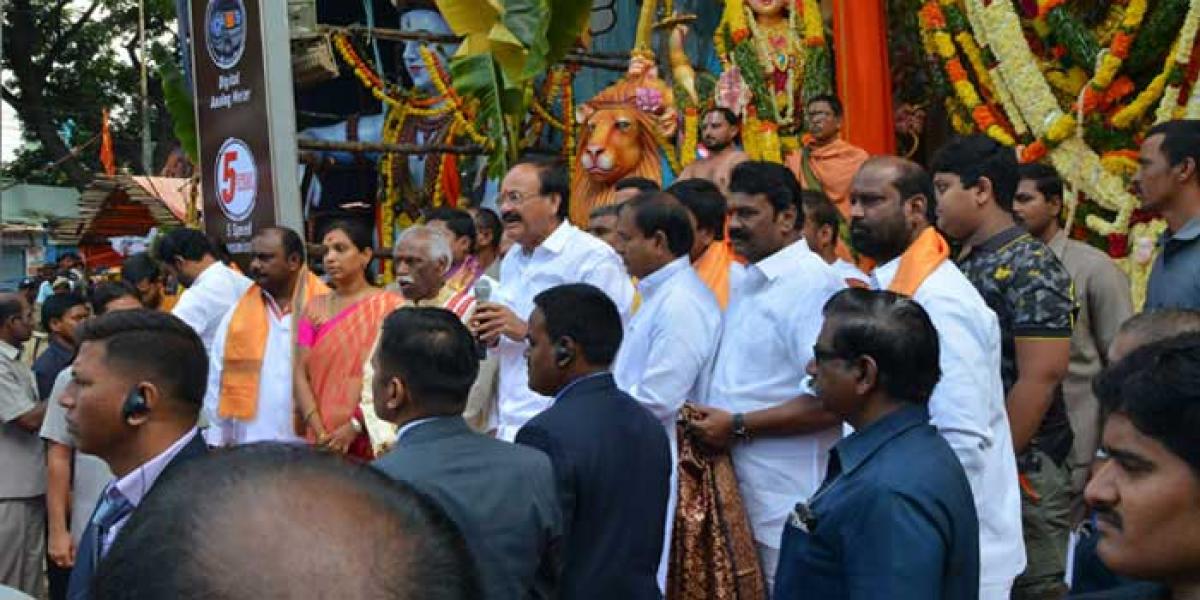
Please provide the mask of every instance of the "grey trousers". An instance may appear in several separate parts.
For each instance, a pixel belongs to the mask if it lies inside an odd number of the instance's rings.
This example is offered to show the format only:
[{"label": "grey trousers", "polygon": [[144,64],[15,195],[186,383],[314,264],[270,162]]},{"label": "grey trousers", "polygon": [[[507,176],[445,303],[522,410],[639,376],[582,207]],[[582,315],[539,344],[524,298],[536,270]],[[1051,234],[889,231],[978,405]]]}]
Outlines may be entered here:
[{"label": "grey trousers", "polygon": [[20,590],[36,598],[42,597],[45,579],[46,545],[46,525],[45,496],[19,499],[0,499],[0,540],[5,540],[0,545],[0,584]]}]

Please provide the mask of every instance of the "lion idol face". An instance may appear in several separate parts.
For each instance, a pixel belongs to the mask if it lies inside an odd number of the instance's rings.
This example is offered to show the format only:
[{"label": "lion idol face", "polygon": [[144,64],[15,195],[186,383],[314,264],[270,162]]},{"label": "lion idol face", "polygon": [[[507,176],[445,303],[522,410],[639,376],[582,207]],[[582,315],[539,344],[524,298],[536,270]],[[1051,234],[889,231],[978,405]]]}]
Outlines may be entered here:
[{"label": "lion idol face", "polygon": [[614,183],[632,172],[644,158],[644,141],[651,133],[645,130],[646,125],[635,108],[602,108],[590,114],[584,121],[581,131],[582,146],[579,155],[580,166],[592,180],[598,183]]}]

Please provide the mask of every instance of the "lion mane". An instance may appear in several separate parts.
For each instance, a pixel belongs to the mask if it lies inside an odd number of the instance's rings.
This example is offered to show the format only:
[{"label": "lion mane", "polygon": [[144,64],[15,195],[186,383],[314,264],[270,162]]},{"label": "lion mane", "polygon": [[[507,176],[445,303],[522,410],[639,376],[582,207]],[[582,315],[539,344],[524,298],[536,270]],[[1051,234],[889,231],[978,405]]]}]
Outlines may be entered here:
[{"label": "lion mane", "polygon": [[[626,177],[642,177],[661,183],[662,179],[661,151],[656,133],[667,136],[673,128],[675,116],[671,90],[660,79],[648,76],[635,78],[626,77],[613,84],[579,107],[576,119],[579,124],[579,139],[572,168],[571,194],[569,215],[572,222],[581,226],[585,225],[591,211],[598,207],[614,203],[615,182]],[[584,153],[593,145],[602,148],[602,152],[613,156],[614,163],[612,171],[602,178],[594,177],[584,167]],[[625,138],[616,140],[634,147],[612,148],[613,127],[621,116],[627,117],[636,131],[632,143]],[[658,100],[659,110],[645,110],[647,95]],[[622,158],[637,155],[632,164],[622,164]]]}]

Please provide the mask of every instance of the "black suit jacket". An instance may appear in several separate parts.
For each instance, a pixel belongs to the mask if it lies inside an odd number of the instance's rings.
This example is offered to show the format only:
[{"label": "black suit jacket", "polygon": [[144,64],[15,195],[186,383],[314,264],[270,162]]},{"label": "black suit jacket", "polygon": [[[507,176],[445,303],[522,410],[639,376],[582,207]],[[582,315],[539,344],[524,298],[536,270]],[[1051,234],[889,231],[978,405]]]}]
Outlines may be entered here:
[{"label": "black suit jacket", "polygon": [[[68,600],[86,600],[91,598],[91,583],[98,565],[94,560],[96,551],[94,545],[96,534],[94,526],[90,523],[83,533],[76,556],[76,562],[71,572],[67,595]],[[178,464],[188,460],[206,455],[208,450],[201,432],[197,431],[194,436],[172,459],[166,466],[155,481],[155,485]]]},{"label": "black suit jacket", "polygon": [[450,516],[463,532],[475,558],[488,599],[554,598],[557,581],[562,522],[556,496],[553,470],[548,458],[536,450],[507,443],[472,431],[460,416],[438,418],[418,424],[403,434],[393,449],[373,463],[374,467],[390,477],[407,483],[433,498]]},{"label": "black suit jacket", "polygon": [[661,597],[656,577],[662,546],[671,472],[669,442],[661,423],[634,399],[617,388],[610,373],[581,378],[563,390],[552,406],[528,422],[518,433],[515,441],[544,450],[553,462],[565,526],[562,598],[644,599]]}]

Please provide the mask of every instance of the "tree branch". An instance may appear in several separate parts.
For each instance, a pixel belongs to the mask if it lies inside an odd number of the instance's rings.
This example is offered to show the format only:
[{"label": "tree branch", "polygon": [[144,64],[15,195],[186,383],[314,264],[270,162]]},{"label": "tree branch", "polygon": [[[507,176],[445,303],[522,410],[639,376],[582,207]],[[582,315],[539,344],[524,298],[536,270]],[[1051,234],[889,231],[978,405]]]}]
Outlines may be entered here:
[{"label": "tree branch", "polygon": [[67,29],[62,35],[58,36],[54,43],[47,54],[47,56],[52,58],[58,55],[66,46],[90,20],[93,13],[100,6],[100,0],[93,0],[93,2],[80,18]]}]

